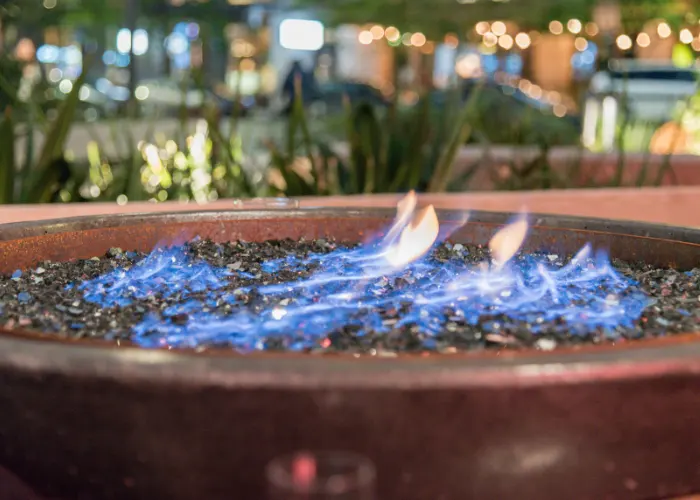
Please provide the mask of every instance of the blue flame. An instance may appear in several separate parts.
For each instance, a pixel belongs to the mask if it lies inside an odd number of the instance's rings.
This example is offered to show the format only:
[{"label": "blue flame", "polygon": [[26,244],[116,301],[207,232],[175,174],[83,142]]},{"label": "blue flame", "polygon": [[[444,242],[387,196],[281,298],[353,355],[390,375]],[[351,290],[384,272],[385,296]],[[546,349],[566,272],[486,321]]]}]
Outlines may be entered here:
[{"label": "blue flame", "polygon": [[[217,267],[191,256],[187,245],[156,250],[130,268],[122,268],[78,285],[87,300],[105,307],[124,307],[140,301],[157,300],[167,306],[147,316],[133,328],[133,340],[143,347],[193,347],[224,344],[243,352],[267,349],[273,340],[290,351],[327,347],[329,334],[350,328],[357,337],[408,328],[420,330],[424,348],[431,348],[449,320],[457,319],[466,325],[477,325],[485,334],[505,332],[519,324],[534,333],[547,332],[586,334],[599,329],[615,339],[620,329],[631,328],[651,301],[632,280],[617,273],[605,255],[586,246],[571,259],[541,253],[520,255],[501,268],[486,263],[474,264],[467,256],[469,250],[461,245],[450,246],[449,256],[434,251],[400,270],[389,267],[383,257],[391,241],[384,241],[331,252],[264,262],[255,274],[239,269],[240,263]],[[278,273],[284,270],[286,275],[313,268],[311,276],[279,283]]]}]

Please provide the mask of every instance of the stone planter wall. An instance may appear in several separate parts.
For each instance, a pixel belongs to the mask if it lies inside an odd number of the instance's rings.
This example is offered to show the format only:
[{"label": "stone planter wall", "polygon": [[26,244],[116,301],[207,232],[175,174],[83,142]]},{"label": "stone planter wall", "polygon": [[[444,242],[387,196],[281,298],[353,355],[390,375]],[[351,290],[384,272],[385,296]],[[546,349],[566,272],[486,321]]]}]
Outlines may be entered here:
[{"label": "stone planter wall", "polygon": [[[548,157],[548,164],[554,175],[566,181],[566,187],[577,188],[614,186],[631,187],[637,186],[641,177],[643,186],[693,186],[700,185],[700,157],[689,155],[675,155],[670,157],[635,153],[620,155],[612,153],[594,153],[571,148],[552,149]],[[506,146],[499,146],[487,151],[477,147],[466,147],[461,150],[455,164],[453,174],[457,179],[476,162],[481,162],[481,166],[468,184],[468,190],[486,190],[503,189],[511,173],[508,163],[514,162],[520,169],[541,153],[535,148],[510,148]],[[542,182],[532,177],[531,184],[523,187],[534,189],[545,187]],[[623,165],[621,183],[614,182],[621,161]],[[659,182],[659,171],[663,171]],[[668,163],[664,170],[664,163]]]}]

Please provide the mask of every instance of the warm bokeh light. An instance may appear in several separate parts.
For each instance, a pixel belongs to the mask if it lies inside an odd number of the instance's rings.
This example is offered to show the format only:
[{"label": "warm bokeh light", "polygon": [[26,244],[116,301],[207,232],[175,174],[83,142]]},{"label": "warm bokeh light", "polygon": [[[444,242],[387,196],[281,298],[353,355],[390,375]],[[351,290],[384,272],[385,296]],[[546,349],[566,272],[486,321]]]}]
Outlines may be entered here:
[{"label": "warm bokeh light", "polygon": [[379,25],[374,25],[370,30],[371,33],[374,39],[375,40],[379,40],[384,37],[385,31],[383,27]]},{"label": "warm bokeh light", "polygon": [[687,44],[693,43],[692,42],[694,38],[692,33],[689,29],[685,28],[687,29],[682,29],[679,34],[679,39],[682,43]]},{"label": "warm bokeh light", "polygon": [[586,33],[590,36],[594,36],[598,35],[599,31],[597,24],[593,22],[590,22],[586,24],[585,29]]},{"label": "warm bokeh light", "polygon": [[555,91],[550,91],[549,93],[548,91],[546,98],[548,102],[554,105],[562,103],[561,102],[561,95],[559,92]]},{"label": "warm bokeh light", "polygon": [[16,58],[22,61],[29,61],[33,59],[36,52],[34,43],[28,38],[23,38],[18,41],[15,51]]},{"label": "warm bokeh light", "polygon": [[453,48],[457,48],[459,44],[459,40],[457,36],[457,35],[450,33],[445,36],[444,42],[448,47]]},{"label": "warm bokeh light", "polygon": [[627,35],[623,34],[624,35],[619,35],[616,40],[616,43],[619,49],[624,50],[629,50],[632,46],[632,42],[631,38]]},{"label": "warm bokeh light", "polygon": [[523,79],[518,83],[518,87],[520,91],[527,94],[529,93],[532,86],[532,84],[529,80],[525,79]]},{"label": "warm bokeh light", "polygon": [[498,43],[500,47],[506,50],[510,50],[513,46],[514,41],[512,37],[507,34],[503,34],[505,35],[500,36],[498,40]]},{"label": "warm bokeh light", "polygon": [[465,78],[472,78],[479,75],[481,71],[481,59],[478,54],[471,53],[462,57],[456,62],[455,70],[460,77]]},{"label": "warm bokeh light", "polygon": [[699,37],[694,39],[691,44],[691,46],[695,51],[699,51],[700,53],[700,35]]},{"label": "warm bokeh light", "polygon": [[657,30],[657,32],[660,38],[664,39],[670,37],[672,33],[672,31],[668,23],[664,22],[662,22],[658,25]]},{"label": "warm bokeh light", "polygon": [[491,30],[495,36],[501,36],[505,34],[506,32],[506,24],[501,21],[495,21],[491,26]]},{"label": "warm bokeh light", "polygon": [[421,47],[426,44],[427,39],[425,35],[424,34],[420,32],[415,32],[411,37],[410,41],[412,45],[417,47]]},{"label": "warm bokeh light", "polygon": [[563,33],[563,25],[560,21],[554,20],[549,23],[549,31],[553,34],[558,35]]},{"label": "warm bokeh light", "polygon": [[580,33],[582,29],[582,24],[580,20],[576,19],[570,19],[567,23],[567,28],[571,33],[576,34]]},{"label": "warm bokeh light", "polygon": [[476,24],[475,28],[476,32],[480,35],[483,35],[487,33],[490,29],[490,25],[489,23],[485,21],[481,21]]},{"label": "warm bokeh light", "polygon": [[553,107],[553,112],[555,116],[560,117],[560,118],[565,116],[567,112],[567,107],[562,104],[558,104]]},{"label": "warm bokeh light", "polygon": [[368,45],[372,43],[374,39],[374,38],[371,32],[367,30],[363,30],[365,31],[360,32],[358,38],[360,43],[364,45]]},{"label": "warm bokeh light", "polygon": [[256,68],[256,64],[255,60],[250,58],[248,58],[241,60],[240,65],[241,72],[242,71],[254,71]]},{"label": "warm bokeh light", "polygon": [[427,41],[421,48],[421,52],[425,54],[430,54],[434,53],[435,49],[435,43],[430,41]]},{"label": "warm bokeh light", "polygon": [[531,42],[530,36],[526,33],[522,32],[517,34],[515,38],[515,42],[519,48],[524,49],[528,48],[530,46]]},{"label": "warm bokeh light", "polygon": [[487,47],[493,47],[497,44],[498,40],[497,36],[491,32],[486,32],[488,33],[484,34],[483,40],[483,44]]},{"label": "warm bokeh light", "polygon": [[395,27],[391,26],[386,28],[385,32],[385,36],[387,40],[391,42],[395,42],[399,40],[401,36],[400,31]]},{"label": "warm bokeh light", "polygon": [[643,33],[639,33],[636,39],[636,42],[638,46],[644,48],[649,47],[651,43],[651,39],[649,35],[645,32],[641,32]]},{"label": "warm bokeh light", "polygon": [[588,46],[588,42],[585,38],[581,37],[577,37],[575,40],[574,44],[575,48],[579,51],[585,51]]}]

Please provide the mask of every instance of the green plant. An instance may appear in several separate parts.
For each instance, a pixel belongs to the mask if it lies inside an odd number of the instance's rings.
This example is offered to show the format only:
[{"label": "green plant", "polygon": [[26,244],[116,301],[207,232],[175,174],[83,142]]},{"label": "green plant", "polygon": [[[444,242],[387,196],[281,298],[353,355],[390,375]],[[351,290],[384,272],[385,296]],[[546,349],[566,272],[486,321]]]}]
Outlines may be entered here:
[{"label": "green plant", "polygon": [[[444,101],[436,101],[433,92],[423,92],[414,106],[400,106],[396,99],[383,109],[364,103],[353,105],[345,98],[345,112],[311,123],[297,89],[283,140],[266,142],[270,161],[259,170],[251,169],[251,158],[245,155],[241,144],[240,89],[236,87],[234,113],[223,120],[215,106],[204,98],[196,130],[193,134],[184,98],[178,115],[179,131],[170,138],[156,132],[157,113],[149,116],[150,126],[137,145],[130,127],[123,122],[114,122],[107,137],[100,137],[90,124],[85,125],[93,138],[87,147],[87,161],[75,160],[65,150],[66,140],[76,116],[84,75],[74,82],[71,92],[63,99],[52,120],[47,119],[39,99],[20,99],[16,85],[0,77],[0,89],[4,89],[9,103],[0,119],[0,203],[66,201],[139,201],[193,200],[203,202],[225,197],[247,197],[265,195],[301,196],[415,191],[434,192],[468,190],[478,171],[489,173],[496,189],[511,190],[609,186],[622,186],[625,181],[626,156],[621,153],[612,176],[605,179],[582,167],[584,149],[580,145],[565,169],[552,167],[550,152],[554,146],[573,144],[572,121],[562,120],[533,108],[513,106],[491,87],[476,82],[466,103],[460,90],[447,92]],[[629,116],[619,127],[616,143],[624,150],[634,143],[648,144],[651,126],[645,128]],[[524,144],[537,146],[534,156],[513,154],[509,160],[495,164],[490,157],[493,145],[504,141],[515,147]],[[651,155],[647,155],[633,185],[659,184],[670,169],[669,155],[661,167],[650,173]],[[482,156],[457,172],[454,167],[462,146],[480,147]],[[46,141],[35,155],[35,131],[42,131]],[[191,77],[205,96],[202,76],[195,73]],[[632,140],[630,130],[645,130],[646,136]],[[20,138],[25,140],[24,154],[19,150]],[[692,115],[686,112],[678,119],[688,121]]]},{"label": "green plant", "polygon": [[7,107],[5,110],[5,114],[0,125],[0,157],[0,204],[11,204],[14,200],[14,192],[16,167],[15,160],[15,129],[12,117],[11,108]]},{"label": "green plant", "polygon": [[[399,192],[413,189],[421,191],[437,191],[445,189],[452,175],[452,166],[461,146],[466,142],[472,130],[471,123],[481,87],[477,87],[466,104],[456,113],[445,112],[440,121],[431,120],[431,103],[429,94],[425,93],[416,105],[408,109],[400,109],[395,100],[381,117],[377,109],[366,103],[351,106],[346,98],[344,143],[337,145],[331,136],[311,136],[301,100],[296,98],[288,121],[285,150],[274,144],[268,144],[271,157],[273,193],[294,196],[326,194],[365,194],[381,192]],[[476,170],[474,166],[462,180],[466,183]]]},{"label": "green plant", "polygon": [[244,168],[244,157],[238,128],[241,110],[240,101],[240,78],[235,90],[233,111],[227,124],[227,129],[224,128],[221,118],[216,108],[210,105],[205,110],[205,117],[212,145],[212,152],[216,166],[214,170],[214,178],[218,196],[223,197],[240,197],[253,196],[257,193],[255,188]]},{"label": "green plant", "polygon": [[326,172],[319,172],[314,152],[317,145],[312,141],[301,95],[301,82],[298,78],[295,82],[295,95],[287,124],[285,147],[281,148],[269,140],[266,144],[270,157],[270,170],[268,174],[271,190],[275,194],[283,193],[288,196],[300,196],[323,193],[325,182],[319,180]]},{"label": "green plant", "polygon": [[[0,127],[2,134],[0,138],[0,178],[2,182],[0,203],[11,203],[15,202],[34,203],[55,201],[57,193],[79,174],[72,171],[64,153],[65,145],[70,129],[74,121],[76,108],[79,102],[79,92],[85,78],[85,72],[74,82],[74,86],[60,106],[54,119],[46,124],[43,130],[45,138],[44,143],[35,160],[33,142],[36,125],[31,119],[25,122],[25,135],[27,143],[25,154],[25,165],[16,165],[18,128],[13,118],[12,108],[6,106]],[[21,102],[16,93],[10,93],[10,100],[17,103]],[[31,108],[27,115],[33,117]]]}]

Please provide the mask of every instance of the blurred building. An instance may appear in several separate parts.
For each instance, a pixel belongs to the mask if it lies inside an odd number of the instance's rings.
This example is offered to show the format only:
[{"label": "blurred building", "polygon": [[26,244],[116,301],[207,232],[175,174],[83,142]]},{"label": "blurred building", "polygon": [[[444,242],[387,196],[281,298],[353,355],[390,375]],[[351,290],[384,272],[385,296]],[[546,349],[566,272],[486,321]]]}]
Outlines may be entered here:
[{"label": "blurred building", "polygon": [[[176,78],[196,68],[207,83],[220,88],[222,92],[247,94],[274,93],[295,60],[315,71],[319,80],[354,80],[390,91],[398,82],[403,88],[445,87],[483,74],[520,87],[536,97],[543,90],[564,92],[587,80],[609,59],[628,57],[670,61],[679,44],[687,46],[685,58],[694,59],[700,50],[700,37],[697,20],[689,17],[685,27],[672,27],[663,19],[650,19],[639,31],[624,33],[623,12],[614,0],[598,0],[587,19],[552,19],[546,29],[533,30],[516,22],[490,19],[476,20],[461,33],[451,33],[431,39],[421,32],[401,32],[401,27],[375,24],[328,27],[324,22],[323,2],[319,2],[319,9],[297,9],[294,0],[105,0],[97,3],[90,0],[41,0],[41,8],[18,18],[13,26],[1,27],[0,47],[11,47],[20,58],[40,60],[55,83],[76,77],[88,55],[97,59],[90,68],[92,80],[103,78],[119,88],[146,80]],[[681,12],[690,0],[674,0]]]}]

